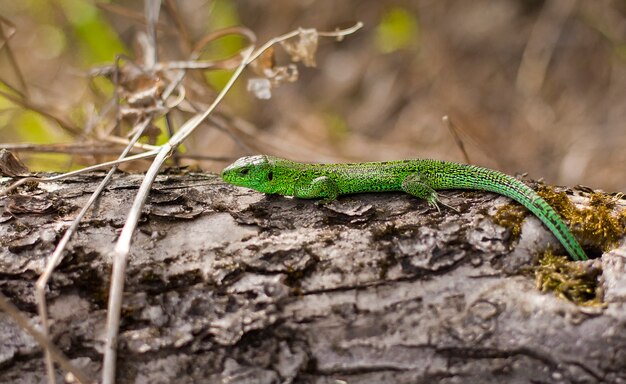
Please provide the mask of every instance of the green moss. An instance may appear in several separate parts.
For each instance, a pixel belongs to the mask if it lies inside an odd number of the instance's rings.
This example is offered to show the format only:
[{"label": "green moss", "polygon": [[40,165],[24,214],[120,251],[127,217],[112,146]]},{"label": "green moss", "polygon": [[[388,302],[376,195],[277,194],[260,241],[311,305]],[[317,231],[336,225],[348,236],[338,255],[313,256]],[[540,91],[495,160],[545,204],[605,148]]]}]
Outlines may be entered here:
[{"label": "green moss", "polygon": [[594,306],[603,305],[601,294],[598,281],[598,277],[602,273],[601,269],[577,262],[569,261],[566,256],[562,256],[554,255],[551,250],[547,250],[538,260],[538,264],[533,270],[537,286],[537,288],[543,292],[554,292],[557,296],[582,306]]},{"label": "green moss", "polygon": [[[616,211],[616,203],[623,197],[621,194],[613,195],[597,192],[589,192],[589,207],[578,209],[565,192],[556,191],[552,186],[540,185],[537,189],[537,193],[549,203],[564,219],[573,234],[592,258],[615,247],[626,234],[626,210]],[[508,204],[499,208],[493,218],[494,223],[511,230],[511,235],[513,242],[519,238],[523,221],[529,213],[525,208],[518,204]]]},{"label": "green moss", "polygon": [[494,223],[498,225],[511,230],[511,237],[513,241],[517,240],[521,233],[522,224],[526,216],[529,212],[526,208],[519,204],[507,204],[500,207],[497,211],[493,218]]},{"label": "green moss", "polygon": [[570,229],[577,239],[586,247],[592,247],[603,251],[607,251],[616,246],[618,242],[626,233],[626,210],[619,213],[614,212],[615,205],[620,196],[613,196],[597,192],[590,193],[589,208],[578,209],[570,200],[565,192],[556,192],[553,187],[540,186],[537,193],[547,201],[558,213],[562,215],[569,224]]}]

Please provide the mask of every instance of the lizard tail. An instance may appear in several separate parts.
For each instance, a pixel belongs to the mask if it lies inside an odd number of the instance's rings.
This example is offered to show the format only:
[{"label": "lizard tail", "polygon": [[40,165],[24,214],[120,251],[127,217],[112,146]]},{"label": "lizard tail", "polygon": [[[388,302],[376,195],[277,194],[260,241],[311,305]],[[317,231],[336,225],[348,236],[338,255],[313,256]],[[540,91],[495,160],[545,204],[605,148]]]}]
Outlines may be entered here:
[{"label": "lizard tail", "polygon": [[431,176],[434,180],[431,186],[436,189],[456,188],[485,190],[506,196],[518,202],[528,209],[542,221],[551,231],[565,248],[574,260],[588,260],[587,255],[557,212],[542,198],[533,190],[525,184],[513,177],[500,172],[472,165],[451,163],[448,171]]}]

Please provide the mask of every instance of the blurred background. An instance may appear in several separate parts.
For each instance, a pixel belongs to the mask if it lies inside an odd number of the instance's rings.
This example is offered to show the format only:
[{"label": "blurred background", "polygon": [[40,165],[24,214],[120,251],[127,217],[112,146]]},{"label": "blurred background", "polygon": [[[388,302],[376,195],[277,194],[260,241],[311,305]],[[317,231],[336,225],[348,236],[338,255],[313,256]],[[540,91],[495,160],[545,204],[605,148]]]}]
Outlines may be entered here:
[{"label": "blurred background", "polygon": [[[394,1],[319,0],[164,0],[156,27],[158,60],[163,63],[188,59],[193,47],[211,32],[229,26],[245,26],[255,34],[259,44],[299,27],[330,31],[363,22],[365,27],[340,41],[320,37],[314,69],[299,65],[299,80],[272,89],[271,99],[258,99],[246,89],[246,79],[256,75],[249,69],[227,96],[214,121],[205,123],[186,143],[180,164],[199,164],[204,170],[219,171],[232,159],[245,154],[267,153],[304,161],[369,161],[421,157],[470,162],[511,173],[528,173],[531,178],[562,185],[581,184],[610,191],[626,191],[626,1],[523,0],[475,1],[420,0]],[[110,137],[126,137],[132,124],[119,124],[120,112],[110,106],[116,87],[107,72],[118,54],[128,55],[123,62],[127,69],[145,63],[145,48],[137,37],[147,29],[143,1],[24,0],[0,0],[2,36],[0,51],[0,144],[14,149],[32,170],[63,171],[111,158],[122,149]],[[158,144],[167,140],[167,124],[175,130],[187,119],[193,105],[208,105],[228,79],[228,70],[199,70],[185,77],[185,95],[190,106],[166,118],[161,116],[144,142]],[[214,41],[202,54],[203,59],[228,57],[246,45],[241,37],[230,37]],[[158,88],[166,75],[149,77],[124,86],[134,91]],[[290,57],[276,46],[276,63],[288,65]],[[134,108],[127,95],[118,99]],[[455,129],[441,121],[447,115]],[[466,160],[454,132],[467,152]],[[146,164],[134,164],[133,169],[142,169]]]}]

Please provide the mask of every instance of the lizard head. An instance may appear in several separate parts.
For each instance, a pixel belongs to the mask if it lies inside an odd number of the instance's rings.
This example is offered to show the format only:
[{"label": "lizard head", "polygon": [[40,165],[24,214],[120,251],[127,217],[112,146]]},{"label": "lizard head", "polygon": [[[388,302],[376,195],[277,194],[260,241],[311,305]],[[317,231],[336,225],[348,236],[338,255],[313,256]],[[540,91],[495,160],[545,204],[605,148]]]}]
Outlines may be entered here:
[{"label": "lizard head", "polygon": [[273,167],[269,157],[264,155],[251,156],[243,157],[227,167],[222,171],[222,179],[229,184],[250,188],[265,193],[272,193]]}]

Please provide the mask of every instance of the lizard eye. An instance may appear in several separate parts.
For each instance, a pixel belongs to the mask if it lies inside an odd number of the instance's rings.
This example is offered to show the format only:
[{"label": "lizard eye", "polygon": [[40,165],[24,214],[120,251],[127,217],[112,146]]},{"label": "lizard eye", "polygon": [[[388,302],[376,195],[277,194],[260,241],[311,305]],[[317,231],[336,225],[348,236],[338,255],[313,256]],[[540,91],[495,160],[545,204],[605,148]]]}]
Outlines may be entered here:
[{"label": "lizard eye", "polygon": [[267,177],[268,181],[272,181],[273,177],[273,173],[271,170],[267,175]]},{"label": "lizard eye", "polygon": [[249,168],[244,168],[240,170],[240,175],[242,176],[246,176],[249,172]]}]

